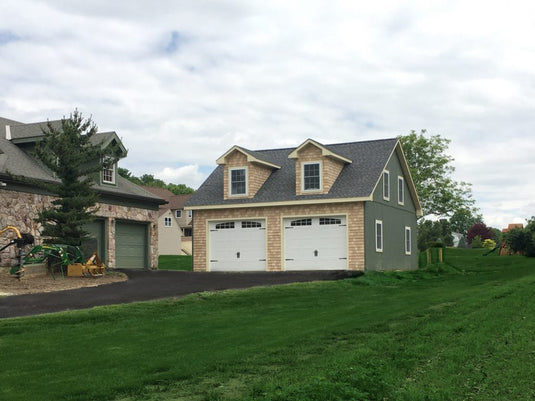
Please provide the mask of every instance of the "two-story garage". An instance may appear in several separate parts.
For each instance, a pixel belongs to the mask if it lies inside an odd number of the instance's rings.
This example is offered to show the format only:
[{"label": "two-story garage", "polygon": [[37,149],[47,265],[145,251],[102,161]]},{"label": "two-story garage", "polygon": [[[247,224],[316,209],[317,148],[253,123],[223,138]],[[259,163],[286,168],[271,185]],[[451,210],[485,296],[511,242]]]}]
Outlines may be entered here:
[{"label": "two-story garage", "polygon": [[217,160],[218,166],[186,204],[187,209],[193,210],[193,263],[195,271],[277,271],[333,269],[338,270],[368,270],[417,269],[416,241],[417,219],[422,213],[415,187],[399,139],[390,139],[327,145],[309,139],[295,148],[252,151],[235,145]]}]

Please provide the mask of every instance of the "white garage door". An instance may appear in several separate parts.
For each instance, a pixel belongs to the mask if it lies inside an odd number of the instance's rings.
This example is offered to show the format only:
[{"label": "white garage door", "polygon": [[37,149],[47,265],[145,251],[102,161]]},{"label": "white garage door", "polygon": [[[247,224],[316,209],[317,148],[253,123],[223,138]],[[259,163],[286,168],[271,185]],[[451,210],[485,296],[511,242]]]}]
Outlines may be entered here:
[{"label": "white garage door", "polygon": [[266,239],[265,220],[232,220],[234,221],[216,222],[209,222],[209,228],[210,232],[209,239],[209,249],[210,271],[266,271]]},{"label": "white garage door", "polygon": [[284,222],[285,270],[343,270],[347,269],[347,229],[345,216],[308,217],[285,219]]}]

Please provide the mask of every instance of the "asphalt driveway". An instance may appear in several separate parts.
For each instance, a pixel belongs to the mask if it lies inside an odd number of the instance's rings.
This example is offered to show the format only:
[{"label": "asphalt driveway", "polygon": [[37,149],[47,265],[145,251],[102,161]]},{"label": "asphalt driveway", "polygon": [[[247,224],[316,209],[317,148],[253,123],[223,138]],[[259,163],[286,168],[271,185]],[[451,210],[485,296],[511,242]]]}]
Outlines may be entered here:
[{"label": "asphalt driveway", "polygon": [[175,271],[146,271],[122,270],[128,277],[127,281],[100,286],[46,293],[10,296],[0,298],[0,318],[4,318],[34,315],[71,310],[91,308],[97,306],[119,304],[183,296],[197,292],[247,288],[251,287],[323,280],[335,280],[358,276],[362,272],[338,271],[269,272],[235,273],[206,273]]}]

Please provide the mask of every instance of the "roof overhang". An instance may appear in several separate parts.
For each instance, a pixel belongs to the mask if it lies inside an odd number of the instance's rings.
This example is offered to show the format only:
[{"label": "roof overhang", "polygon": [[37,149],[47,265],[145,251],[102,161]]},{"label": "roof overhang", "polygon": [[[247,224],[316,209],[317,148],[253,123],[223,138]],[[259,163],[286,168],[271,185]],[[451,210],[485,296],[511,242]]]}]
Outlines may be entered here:
[{"label": "roof overhang", "polygon": [[293,151],[289,154],[288,158],[294,159],[298,159],[298,153],[304,148],[309,145],[313,145],[322,151],[322,156],[331,158],[339,161],[344,163],[351,164],[353,161],[333,152],[327,148],[323,145],[311,139],[308,139],[304,142]]},{"label": "roof overhang", "polygon": [[247,151],[247,150],[235,145],[229,150],[215,161],[219,165],[225,165],[227,157],[231,155],[232,153],[236,151],[241,153],[247,157],[247,161],[251,163],[255,163],[272,169],[279,169],[282,167],[264,160],[259,159]]},{"label": "roof overhang", "polygon": [[186,206],[183,210],[201,210],[224,209],[254,208],[261,207],[270,207],[287,206],[304,205],[333,204],[372,201],[374,197],[369,196],[367,197],[343,198],[313,199],[297,200],[273,202],[243,203],[222,204],[210,205]]}]

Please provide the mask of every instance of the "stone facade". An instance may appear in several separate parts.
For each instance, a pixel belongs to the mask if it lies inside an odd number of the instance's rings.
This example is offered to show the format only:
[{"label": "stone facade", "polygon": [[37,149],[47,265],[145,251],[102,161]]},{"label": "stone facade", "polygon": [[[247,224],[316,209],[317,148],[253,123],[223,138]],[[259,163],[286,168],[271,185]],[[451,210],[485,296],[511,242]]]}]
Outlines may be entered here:
[{"label": "stone facade", "polygon": [[205,271],[209,270],[207,240],[209,236],[208,222],[216,220],[247,219],[257,218],[266,220],[267,250],[267,271],[282,271],[284,266],[283,235],[283,218],[290,217],[323,216],[328,215],[346,215],[348,232],[348,270],[364,270],[365,263],[364,244],[364,204],[360,202],[345,203],[293,205],[273,207],[256,207],[207,210],[195,210],[193,217],[193,266],[195,271]]},{"label": "stone facade", "polygon": [[[9,225],[15,226],[22,232],[29,233],[34,236],[36,244],[42,244],[41,231],[42,227],[34,221],[38,214],[39,207],[50,205],[53,197],[45,195],[4,190],[0,190],[0,202],[3,206],[0,210],[0,228]],[[147,223],[149,228],[149,252],[148,259],[150,268],[157,268],[158,262],[158,241],[157,228],[158,211],[139,208],[101,203],[97,205],[99,209],[96,216],[107,219],[107,257],[104,261],[109,268],[115,268],[115,220],[124,220]],[[11,266],[15,258],[16,248],[12,246],[4,250],[0,256],[0,266]],[[4,239],[0,238],[0,244],[5,244]]]}]

